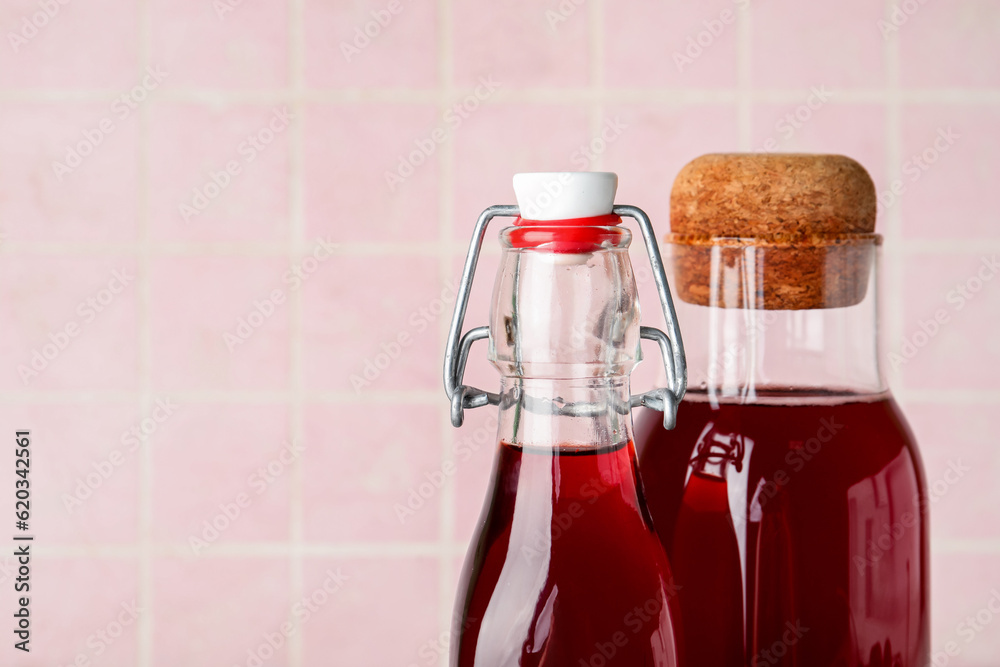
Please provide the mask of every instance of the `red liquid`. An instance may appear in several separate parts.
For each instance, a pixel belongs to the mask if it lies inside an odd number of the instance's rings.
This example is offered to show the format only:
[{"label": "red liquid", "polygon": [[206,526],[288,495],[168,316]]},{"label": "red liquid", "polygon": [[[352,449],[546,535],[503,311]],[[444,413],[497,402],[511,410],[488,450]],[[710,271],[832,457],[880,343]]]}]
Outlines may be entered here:
[{"label": "red liquid", "polygon": [[928,616],[927,535],[922,466],[910,433],[892,399],[866,401],[859,397],[815,397],[814,404],[720,405],[713,409],[702,394],[682,401],[675,431],[663,431],[660,413],[645,413],[637,420],[636,440],[640,445],[640,466],[654,522],[670,558],[679,592],[678,632],[685,647],[684,667],[718,667],[792,665],[807,667],[925,667],[928,663]]},{"label": "red liquid", "polygon": [[493,476],[493,493],[486,506],[463,573],[456,614],[458,636],[452,664],[461,667],[672,667],[677,664],[670,611],[671,577],[664,550],[652,530],[637,477],[633,444],[629,443],[612,449],[526,449],[501,443]]}]

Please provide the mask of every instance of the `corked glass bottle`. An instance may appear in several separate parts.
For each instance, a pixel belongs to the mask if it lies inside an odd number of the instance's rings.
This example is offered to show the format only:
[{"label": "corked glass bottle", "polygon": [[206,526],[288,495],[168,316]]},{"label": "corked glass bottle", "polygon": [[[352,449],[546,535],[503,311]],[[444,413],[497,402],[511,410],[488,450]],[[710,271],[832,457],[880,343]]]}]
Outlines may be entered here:
[{"label": "corked glass bottle", "polygon": [[671,196],[671,231],[664,249],[679,298],[677,313],[687,344],[689,389],[679,409],[677,429],[664,431],[656,414],[637,417],[636,442],[651,514],[671,561],[679,590],[679,633],[686,648],[684,666],[725,667],[761,665],[923,667],[928,661],[928,540],[924,474],[915,443],[881,373],[877,323],[877,261],[882,238],[874,233],[876,202],[873,183],[862,165],[840,155],[706,155],[688,164],[677,178]]}]

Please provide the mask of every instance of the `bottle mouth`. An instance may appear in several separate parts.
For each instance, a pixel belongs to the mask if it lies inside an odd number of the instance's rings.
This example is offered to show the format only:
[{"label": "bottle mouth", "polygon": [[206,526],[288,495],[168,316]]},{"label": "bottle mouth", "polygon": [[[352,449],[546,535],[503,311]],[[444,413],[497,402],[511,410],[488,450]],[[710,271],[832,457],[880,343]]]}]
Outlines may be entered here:
[{"label": "bottle mouth", "polygon": [[872,233],[784,233],[747,236],[718,236],[671,233],[664,238],[664,251],[674,272],[673,285],[681,301],[702,306],[758,310],[806,310],[849,307],[861,304],[868,292],[882,236]]},{"label": "bottle mouth", "polygon": [[520,218],[516,220],[514,226],[503,229],[500,233],[501,244],[506,248],[562,254],[576,254],[591,253],[603,250],[624,249],[629,246],[632,236],[628,229],[618,226],[621,222],[620,216],[612,214],[592,217],[542,221]]}]

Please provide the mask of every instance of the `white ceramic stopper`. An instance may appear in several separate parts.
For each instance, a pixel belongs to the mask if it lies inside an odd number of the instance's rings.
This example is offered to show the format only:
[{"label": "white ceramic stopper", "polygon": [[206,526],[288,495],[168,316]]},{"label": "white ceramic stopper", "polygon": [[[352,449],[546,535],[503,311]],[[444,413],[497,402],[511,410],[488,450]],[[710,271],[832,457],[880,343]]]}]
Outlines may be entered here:
[{"label": "white ceramic stopper", "polygon": [[612,213],[618,181],[617,174],[610,172],[546,172],[514,174],[513,185],[521,217],[530,220],[546,221],[593,217]]}]

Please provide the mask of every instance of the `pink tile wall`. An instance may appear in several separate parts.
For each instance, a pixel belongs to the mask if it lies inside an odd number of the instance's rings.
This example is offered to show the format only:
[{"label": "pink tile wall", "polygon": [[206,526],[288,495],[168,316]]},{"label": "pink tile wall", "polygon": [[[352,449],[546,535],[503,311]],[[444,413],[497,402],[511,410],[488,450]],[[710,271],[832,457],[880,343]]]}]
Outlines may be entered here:
[{"label": "pink tile wall", "polygon": [[[418,149],[416,141],[428,142],[436,150],[437,145],[430,136],[443,123],[440,111],[431,104],[400,105],[376,104],[314,105],[306,108],[303,120],[306,134],[312,139],[305,144],[304,167],[305,209],[308,238],[329,234],[339,242],[426,243],[437,239],[440,214],[439,176],[440,171],[436,157],[424,158],[424,152],[419,152],[417,160],[422,160],[404,180],[387,182],[385,172],[393,172]],[[370,192],[379,196],[367,200],[356,195],[360,192]],[[359,160],[370,166],[359,169]]]},{"label": "pink tile wall", "polygon": [[454,4],[452,9],[453,33],[452,69],[450,73],[453,83],[459,86],[475,86],[483,77],[492,78],[516,87],[545,86],[556,90],[576,86],[585,86],[588,82],[593,54],[589,46],[587,7],[576,6],[565,21],[550,21],[545,12],[548,7],[529,0],[514,0],[500,4],[489,0],[469,0]]},{"label": "pink tile wall", "polygon": [[[137,239],[139,139],[139,116],[126,106],[110,108],[112,96],[107,95],[98,102],[68,101],[58,104],[30,100],[5,102],[0,130],[0,149],[5,157],[0,163],[0,213],[4,221],[4,232],[12,238],[28,241],[130,243]],[[102,122],[110,123],[110,134],[100,127]]]},{"label": "pink tile wall", "polygon": [[346,3],[332,3],[319,0],[304,0],[303,16],[305,60],[304,73],[306,83],[314,89],[399,87],[405,89],[432,89],[438,85],[439,62],[438,58],[439,20],[435,3],[400,3],[398,12],[388,11],[388,3],[371,0]]},{"label": "pink tile wall", "polygon": [[[31,427],[36,441],[37,651],[12,663],[0,647],[0,664],[63,666],[82,659],[110,666],[324,665],[441,667],[460,563],[487,491],[495,427],[487,410],[471,412],[462,430],[451,429],[441,385],[441,349],[472,222],[485,205],[512,201],[510,175],[521,170],[610,169],[621,175],[620,201],[642,205],[665,232],[671,181],[682,164],[704,152],[754,149],[848,153],[866,164],[883,194],[881,230],[885,236],[885,354],[901,349],[940,308],[949,320],[889,375],[920,441],[931,482],[957,462],[971,469],[932,508],[934,642],[941,646],[1000,589],[1000,518],[995,480],[1000,466],[990,427],[1000,399],[1000,291],[992,262],[1000,247],[995,181],[1000,177],[1000,5],[990,1],[804,3],[785,0],[519,2],[379,0],[57,2],[10,0],[0,10],[6,49],[0,59],[0,382],[6,429]],[[1000,655],[1000,621],[966,641],[950,665],[985,667]],[[497,256],[492,229],[466,325],[485,324]],[[133,603],[142,610],[100,654],[87,640]],[[479,344],[467,380],[488,388],[498,381]],[[652,280],[640,284],[648,323],[659,322]],[[656,356],[651,349],[636,384],[651,385]],[[46,349],[36,374],[18,372]],[[10,457],[0,457],[0,479],[10,479]],[[7,590],[6,562],[0,557],[0,588]],[[59,10],[37,19],[42,4]]]},{"label": "pink tile wall", "polygon": [[884,87],[888,81],[884,60],[884,41],[876,23],[883,17],[884,9],[882,5],[864,0],[849,0],[845,2],[816,5],[786,0],[767,0],[754,5],[752,16],[751,58],[753,83],[764,88],[780,87],[807,88],[817,84],[824,84],[833,88],[866,89]]},{"label": "pink tile wall", "polygon": [[[714,0],[710,2],[667,4],[651,0],[639,0],[618,6],[606,2],[603,14],[604,36],[612,46],[608,49],[603,68],[604,76],[616,86],[654,89],[658,86],[731,89],[737,85],[738,5],[731,0]],[[582,24],[585,20],[582,10],[570,18]],[[617,47],[628,43],[627,49]]]},{"label": "pink tile wall", "polygon": [[163,68],[168,74],[170,88],[229,89],[278,87],[287,84],[289,55],[288,43],[289,7],[287,3],[206,3],[195,0],[149,0],[147,9],[151,26],[149,45],[151,62]]},{"label": "pink tile wall", "polygon": [[[228,106],[224,109],[198,104],[164,104],[150,109],[149,164],[149,232],[153,241],[257,241],[279,244],[289,238],[289,195],[287,178],[291,111],[287,104]],[[191,150],[177,151],[176,146],[190,146]]]},{"label": "pink tile wall", "polygon": [[132,86],[140,47],[140,35],[138,31],[139,4],[123,3],[113,0],[100,0],[75,6],[63,2],[56,7],[48,3],[46,8],[31,0],[13,0],[5,3],[1,13],[8,50],[0,63],[0,80],[5,89],[29,89],[42,90],[56,88],[75,90],[99,89],[117,90]]}]

